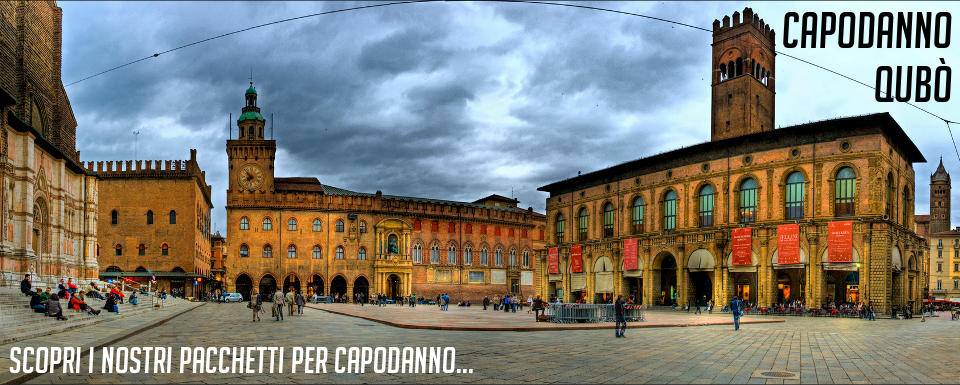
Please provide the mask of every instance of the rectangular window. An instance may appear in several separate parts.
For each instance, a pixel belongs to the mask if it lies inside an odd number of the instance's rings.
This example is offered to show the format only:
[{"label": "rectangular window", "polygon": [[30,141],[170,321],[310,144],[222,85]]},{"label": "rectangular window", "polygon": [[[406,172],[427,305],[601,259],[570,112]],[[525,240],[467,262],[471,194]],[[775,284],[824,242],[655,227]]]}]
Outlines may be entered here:
[{"label": "rectangular window", "polygon": [[637,202],[631,208],[632,214],[631,212],[632,219],[631,223],[633,232],[634,234],[638,234],[643,232],[643,212],[644,208],[643,204],[638,201],[640,200],[638,197]]},{"label": "rectangular window", "polygon": [[699,197],[699,223],[700,227],[712,227],[714,224],[714,194],[701,194]]},{"label": "rectangular window", "polygon": [[955,249],[954,252],[954,258],[960,258],[960,249]]},{"label": "rectangular window", "polygon": [[842,178],[835,181],[835,216],[852,216],[855,212],[855,204],[854,199],[856,178]]},{"label": "rectangular window", "polygon": [[578,240],[583,241],[587,240],[588,234],[588,216],[582,213],[578,218]]},{"label": "rectangular window", "polygon": [[526,229],[522,229],[521,232],[521,238],[525,239],[528,238],[528,230]]},{"label": "rectangular window", "polygon": [[510,237],[514,237],[515,236],[515,232],[514,228],[509,228],[509,235]]},{"label": "rectangular window", "polygon": [[954,279],[953,284],[953,289],[957,289],[960,288],[960,280]]},{"label": "rectangular window", "polygon": [[744,224],[752,223],[756,221],[757,192],[757,188],[749,188],[740,191],[740,222]]},{"label": "rectangular window", "polygon": [[943,281],[939,280],[937,282],[937,290],[942,290],[942,282]]},{"label": "rectangular window", "polygon": [[804,216],[803,206],[804,194],[804,181],[789,183],[786,186],[785,215],[785,219],[802,219]]},{"label": "rectangular window", "polygon": [[471,265],[472,263],[472,249],[468,247],[464,251],[464,264],[467,265]]},{"label": "rectangular window", "polygon": [[432,221],[431,224],[431,231],[436,232],[440,231],[439,230],[439,225],[438,221]]},{"label": "rectangular window", "polygon": [[455,223],[452,222],[448,224],[448,232],[451,233],[455,233],[456,231],[456,227]]},{"label": "rectangular window", "polygon": [[937,266],[937,270],[938,272],[942,272],[942,263],[938,263]]},{"label": "rectangular window", "polygon": [[938,250],[937,255],[938,253],[938,258],[942,258],[942,250]]},{"label": "rectangular window", "polygon": [[676,216],[677,214],[676,199],[669,199],[664,201],[664,222],[663,227],[665,231],[671,231],[676,229]]},{"label": "rectangular window", "polygon": [[494,235],[496,236],[500,236],[501,234],[501,228],[498,226],[494,226]]},{"label": "rectangular window", "polygon": [[456,264],[456,252],[455,248],[451,247],[452,248],[448,248],[448,252],[447,263],[450,264]]},{"label": "rectangular window", "polygon": [[960,264],[956,263],[954,263],[954,267],[953,271],[956,272],[960,272]]},{"label": "rectangular window", "polygon": [[465,233],[470,234],[472,234],[472,224],[466,224]]},{"label": "rectangular window", "polygon": [[470,271],[469,274],[469,282],[472,283],[483,283],[484,281],[484,272],[482,271]]},{"label": "rectangular window", "polygon": [[538,240],[544,240],[544,232],[543,230],[539,230],[539,236]]},{"label": "rectangular window", "polygon": [[414,230],[416,231],[420,231],[422,226],[421,222],[420,220],[416,220],[414,223]]},{"label": "rectangular window", "polygon": [[487,225],[481,225],[481,234],[487,234]]}]

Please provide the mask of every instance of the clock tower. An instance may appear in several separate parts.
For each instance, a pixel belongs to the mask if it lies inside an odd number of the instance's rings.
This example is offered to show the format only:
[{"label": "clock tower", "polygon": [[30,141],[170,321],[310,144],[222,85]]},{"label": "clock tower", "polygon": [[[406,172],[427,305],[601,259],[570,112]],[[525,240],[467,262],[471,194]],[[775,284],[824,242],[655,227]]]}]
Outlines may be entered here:
[{"label": "clock tower", "polygon": [[229,167],[228,207],[244,194],[261,193],[273,193],[274,165],[276,146],[275,140],[264,140],[264,131],[265,121],[257,104],[257,92],[251,79],[250,85],[245,94],[246,103],[237,122],[239,134],[237,139],[227,140],[227,148]]}]

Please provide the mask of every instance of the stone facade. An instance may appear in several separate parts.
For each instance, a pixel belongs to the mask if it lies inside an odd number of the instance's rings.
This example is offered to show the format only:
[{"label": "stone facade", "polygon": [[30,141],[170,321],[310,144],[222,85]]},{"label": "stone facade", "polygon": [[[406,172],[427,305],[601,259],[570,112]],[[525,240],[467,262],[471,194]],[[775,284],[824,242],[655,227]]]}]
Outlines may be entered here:
[{"label": "stone facade", "polygon": [[[923,240],[914,233],[914,163],[926,160],[889,113],[837,119],[771,130],[749,125],[769,118],[763,110],[742,110],[752,115],[741,120],[746,126],[724,131],[732,136],[712,134],[713,141],[618,165],[540,187],[551,195],[547,200],[548,248],[558,248],[560,275],[543,271],[539,277],[540,292],[566,300],[608,301],[620,294],[631,295],[644,304],[688,304],[709,299],[725,305],[735,294],[763,306],[800,299],[810,308],[830,302],[868,302],[885,311],[895,306],[919,306],[926,275]],[[828,263],[828,222],[852,221],[852,263]],[[778,264],[778,225],[795,224],[799,227],[800,264]],[[751,228],[750,263],[734,265],[731,261],[733,229]],[[623,240],[637,238],[639,269],[624,271]],[[773,36],[761,22],[737,26],[735,14],[733,27],[715,21],[714,36],[727,33],[729,28],[751,28]],[[572,273],[570,252],[573,245],[583,245],[583,273]],[[713,111],[741,108],[713,98]],[[740,80],[766,86],[758,76],[742,76]],[[549,262],[545,251],[538,256],[539,266]],[[749,52],[754,43],[747,39],[740,51]],[[715,67],[726,61],[715,57]]]},{"label": "stone facade", "polygon": [[98,265],[95,255],[97,212],[97,178],[85,171],[77,161],[79,154],[75,150],[76,122],[61,80],[61,30],[62,10],[52,1],[0,1],[0,125],[5,131],[0,137],[0,164],[2,168],[0,224],[0,268],[2,285],[16,285],[26,272],[34,273],[35,286],[52,285],[59,279],[70,277],[83,281],[97,278]]},{"label": "stone facade", "polygon": [[[196,150],[191,149],[189,160],[143,161],[99,161],[86,163],[87,171],[100,177],[99,190],[98,259],[100,263],[102,278],[126,277],[136,281],[145,282],[156,276],[156,287],[187,296],[196,296],[200,290],[205,288],[211,277],[211,246],[210,225],[212,205],[211,198],[212,189],[205,181],[205,172],[201,170],[196,159]],[[195,285],[197,277],[201,282]]]},{"label": "stone facade", "polygon": [[928,240],[930,245],[930,273],[929,292],[932,299],[944,299],[960,303],[960,228],[931,234]]},{"label": "stone facade", "polygon": [[225,289],[248,295],[253,288],[262,293],[292,287],[303,292],[345,296],[353,300],[355,293],[382,293],[390,297],[416,295],[430,299],[445,291],[455,300],[479,301],[485,296],[514,292],[526,296],[534,295],[535,250],[542,247],[544,216],[529,209],[518,209],[516,200],[492,195],[473,203],[356,192],[322,184],[315,178],[275,178],[276,141],[263,138],[263,120],[256,105],[257,94],[252,85],[246,92],[246,105],[238,122],[239,137],[227,142],[230,181],[227,193],[227,244],[224,259]]}]

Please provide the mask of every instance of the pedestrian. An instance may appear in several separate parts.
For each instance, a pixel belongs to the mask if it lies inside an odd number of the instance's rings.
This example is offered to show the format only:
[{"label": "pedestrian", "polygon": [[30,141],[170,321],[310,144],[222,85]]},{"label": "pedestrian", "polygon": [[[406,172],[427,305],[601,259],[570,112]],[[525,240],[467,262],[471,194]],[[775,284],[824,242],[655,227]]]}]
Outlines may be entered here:
[{"label": "pedestrian", "polygon": [[253,289],[250,296],[250,303],[248,306],[248,308],[252,309],[252,322],[262,321],[260,314],[262,310],[261,305],[261,299],[256,289]]},{"label": "pedestrian", "polygon": [[27,296],[31,296],[33,292],[32,289],[32,284],[30,280],[31,277],[29,273],[25,274],[25,278],[21,281],[20,286],[20,290],[23,295]]},{"label": "pedestrian", "polygon": [[288,306],[288,310],[287,314],[291,316],[294,315],[296,303],[295,305],[296,298],[295,297],[294,290],[291,286],[285,297],[285,302]]},{"label": "pedestrian", "polygon": [[489,305],[490,304],[490,300],[488,296],[485,296],[482,301],[483,310],[485,311]]},{"label": "pedestrian", "polygon": [[702,314],[701,309],[701,300],[697,299],[695,302],[696,309],[695,310],[695,314]]},{"label": "pedestrian", "polygon": [[533,304],[533,297],[528,297],[527,301],[528,307],[527,313],[529,314],[533,309],[532,310]]},{"label": "pedestrian", "polygon": [[708,313],[711,314],[712,314],[713,306],[714,308],[715,303],[713,299],[710,299],[709,303],[708,304]]},{"label": "pedestrian", "polygon": [[742,301],[737,297],[739,296],[734,296],[730,304],[730,309],[732,314],[734,318],[734,322],[735,330],[739,331],[739,322],[742,315]]},{"label": "pedestrian", "polygon": [[539,294],[533,302],[531,307],[533,308],[535,316],[536,322],[540,322],[540,314],[545,314],[545,304]]},{"label": "pedestrian", "polygon": [[518,297],[515,295],[514,295],[511,300],[511,312],[516,313],[517,307],[519,304]]},{"label": "pedestrian", "polygon": [[504,312],[509,312],[510,303],[510,299],[509,296],[504,296],[503,299],[503,308]]},{"label": "pedestrian", "polygon": [[285,298],[281,290],[275,290],[273,296],[274,304],[273,309],[274,307],[274,313],[275,321],[283,321],[283,311],[285,303]]},{"label": "pedestrian", "polygon": [[618,297],[614,305],[614,310],[616,322],[615,329],[615,336],[618,338],[625,337],[626,322],[625,315],[624,307],[625,303],[622,295],[618,295]]},{"label": "pedestrian", "polygon": [[306,303],[306,299],[301,292],[297,292],[295,296],[295,303],[297,307],[297,314],[302,316],[303,312],[303,307]]}]

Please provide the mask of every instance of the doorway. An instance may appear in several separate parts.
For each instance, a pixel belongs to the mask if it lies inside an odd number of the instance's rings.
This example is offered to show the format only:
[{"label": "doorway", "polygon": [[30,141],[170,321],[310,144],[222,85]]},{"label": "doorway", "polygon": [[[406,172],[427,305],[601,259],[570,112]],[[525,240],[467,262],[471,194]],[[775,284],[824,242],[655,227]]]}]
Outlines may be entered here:
[{"label": "doorway", "polygon": [[284,281],[283,288],[283,292],[286,293],[292,288],[295,293],[299,293],[301,287],[299,278],[295,275],[291,273]]},{"label": "doorway", "polygon": [[369,283],[365,277],[360,276],[355,279],[354,288],[354,296],[360,301],[366,301],[369,297]]},{"label": "doorway", "polygon": [[273,302],[273,295],[277,290],[277,283],[275,279],[272,275],[268,274],[261,278],[259,285],[259,292],[262,300]]},{"label": "doorway", "polygon": [[347,291],[347,286],[345,278],[339,275],[332,280],[331,287],[331,296],[336,300],[343,300],[346,295]]},{"label": "doorway", "polygon": [[245,301],[249,301],[251,292],[253,286],[251,278],[247,274],[242,274],[238,276],[235,282],[235,290],[240,293]]},{"label": "doorway", "polygon": [[401,281],[399,277],[395,274],[391,274],[388,278],[387,282],[387,286],[388,292],[387,291],[388,298],[397,298],[402,296]]},{"label": "doorway", "polygon": [[692,302],[688,305],[694,306],[698,304],[702,306],[705,306],[709,300],[713,298],[711,272],[691,272],[690,275],[691,283],[693,290]]},{"label": "doorway", "polygon": [[677,296],[677,275],[676,277],[677,265],[675,260],[671,255],[667,255],[661,263],[660,272],[660,290],[658,304],[668,306],[676,304]]}]

